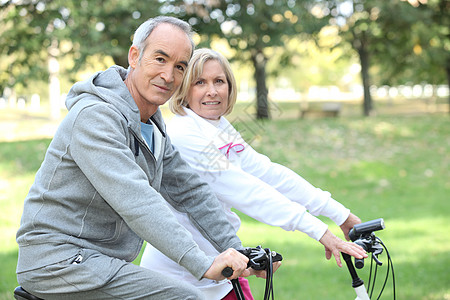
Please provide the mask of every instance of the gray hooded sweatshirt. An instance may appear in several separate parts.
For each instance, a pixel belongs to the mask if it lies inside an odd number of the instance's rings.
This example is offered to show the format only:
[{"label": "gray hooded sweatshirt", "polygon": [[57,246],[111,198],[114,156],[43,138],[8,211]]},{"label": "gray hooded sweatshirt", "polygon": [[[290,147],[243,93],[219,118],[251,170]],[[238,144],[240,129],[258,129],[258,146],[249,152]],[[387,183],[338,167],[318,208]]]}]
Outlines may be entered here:
[{"label": "gray hooded sweatshirt", "polygon": [[40,268],[72,257],[83,249],[89,249],[130,262],[136,258],[145,240],[200,279],[211,265],[213,258],[207,256],[200,250],[189,232],[177,222],[168,205],[172,205],[175,209],[188,214],[192,222],[219,251],[240,247],[241,243],[232,227],[226,219],[219,203],[207,184],[201,181],[181,158],[178,152],[170,143],[159,109],[151,119],[156,130],[160,131],[160,138],[155,140],[154,155],[150,150],[141,135],[139,110],[123,81],[127,74],[126,70],[116,65],[105,71],[96,73],[88,80],[74,84],[67,97],[66,104],[69,112],[60,125],[50,145],[25,202],[20,227],[17,234],[19,253],[17,269],[18,273]]}]

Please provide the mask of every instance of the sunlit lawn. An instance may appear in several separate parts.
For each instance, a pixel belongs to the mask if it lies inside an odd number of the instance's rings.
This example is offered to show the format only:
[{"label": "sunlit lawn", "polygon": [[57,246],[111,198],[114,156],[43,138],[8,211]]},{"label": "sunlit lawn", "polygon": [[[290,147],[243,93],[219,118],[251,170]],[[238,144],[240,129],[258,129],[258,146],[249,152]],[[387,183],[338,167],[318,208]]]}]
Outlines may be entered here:
[{"label": "sunlit lawn", "polygon": [[[396,117],[362,119],[335,119],[307,121],[289,120],[266,124],[261,133],[261,139],[255,139],[253,146],[275,160],[292,168],[317,186],[332,192],[334,197],[344,203],[365,221],[383,217],[386,223],[386,229],[377,233],[389,248],[394,263],[398,299],[450,299],[450,243],[448,239],[450,207],[449,201],[450,181],[450,124],[448,116]],[[351,299],[355,297],[351,285],[351,280],[346,268],[339,269],[334,262],[325,260],[322,246],[300,233],[286,233],[282,230],[261,225],[247,218],[239,235],[250,245],[261,243],[284,254],[285,261],[275,278],[277,299]],[[387,261],[386,256],[379,256],[386,264],[380,268],[374,294],[377,295],[386,271]],[[390,281],[382,299],[392,299],[392,285]],[[258,298],[262,299],[263,281],[252,279],[252,284],[259,284]],[[359,272],[363,279],[368,279],[368,267]],[[332,225],[332,231],[342,236],[337,226]]]},{"label": "sunlit lawn", "polygon": [[[398,299],[450,299],[450,244],[449,240],[450,224],[450,123],[448,115],[440,114],[415,116],[389,116],[368,118],[354,117],[344,117],[332,119],[308,120],[293,118],[279,118],[275,121],[258,123],[231,115],[230,121],[237,120],[236,125],[254,148],[270,157],[275,161],[290,167],[318,187],[329,191],[364,221],[381,217],[385,219],[386,229],[377,233],[387,246],[393,259]],[[289,232],[263,225],[244,216],[244,221],[239,234],[245,245],[250,246],[263,245],[284,255],[283,265],[274,276],[275,299],[355,299],[350,277],[345,267],[339,269],[334,261],[326,261],[322,246],[301,233]],[[35,140],[8,142],[0,142],[0,229],[2,240],[0,247],[0,299],[12,299],[11,292],[17,284],[14,273],[17,256],[15,237],[21,214],[24,199],[51,139],[45,138]],[[262,299],[265,281],[261,279],[250,278],[255,299]],[[379,257],[385,264],[380,268],[374,294],[378,295],[387,266],[387,260],[384,254]],[[392,299],[392,283],[390,279],[381,299]],[[359,273],[362,279],[368,280],[369,262]],[[332,231],[342,237],[338,227],[329,223]],[[33,122],[23,127],[33,130]]]}]

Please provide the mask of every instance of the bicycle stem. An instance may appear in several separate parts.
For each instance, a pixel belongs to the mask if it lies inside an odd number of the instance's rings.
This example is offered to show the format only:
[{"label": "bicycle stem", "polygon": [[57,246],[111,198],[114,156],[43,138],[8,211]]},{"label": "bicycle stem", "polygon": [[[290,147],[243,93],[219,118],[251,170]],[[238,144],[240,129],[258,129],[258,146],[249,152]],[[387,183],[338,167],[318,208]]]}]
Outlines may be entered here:
[{"label": "bicycle stem", "polygon": [[351,275],[352,279],[352,287],[355,288],[356,288],[364,284],[364,281],[358,277],[357,273],[351,260],[351,256],[347,254],[342,252],[343,259],[345,260],[347,267]]}]

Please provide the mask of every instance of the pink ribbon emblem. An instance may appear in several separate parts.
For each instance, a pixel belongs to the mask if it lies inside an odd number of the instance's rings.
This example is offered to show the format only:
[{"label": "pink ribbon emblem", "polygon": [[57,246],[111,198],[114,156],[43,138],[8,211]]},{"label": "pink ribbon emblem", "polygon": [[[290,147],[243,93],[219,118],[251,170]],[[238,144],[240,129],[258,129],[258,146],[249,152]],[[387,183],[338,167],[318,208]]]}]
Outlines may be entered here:
[{"label": "pink ribbon emblem", "polygon": [[240,144],[234,144],[231,142],[219,148],[219,150],[221,150],[227,147],[228,147],[225,155],[226,155],[227,158],[229,158],[229,154],[230,150],[234,147],[241,147],[234,150],[236,150],[236,153],[242,152],[245,148],[244,145]]}]

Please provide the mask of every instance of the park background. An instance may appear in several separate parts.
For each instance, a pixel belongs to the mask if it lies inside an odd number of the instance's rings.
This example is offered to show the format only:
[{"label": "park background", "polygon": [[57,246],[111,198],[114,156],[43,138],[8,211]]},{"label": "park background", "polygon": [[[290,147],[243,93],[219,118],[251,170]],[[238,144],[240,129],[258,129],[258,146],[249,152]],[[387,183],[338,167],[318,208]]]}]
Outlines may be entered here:
[{"label": "park background", "polygon": [[[73,83],[114,63],[127,67],[126,58],[131,36],[136,27],[147,18],[161,14],[178,16],[193,25],[196,31],[195,41],[199,47],[208,46],[226,55],[231,61],[239,86],[238,102],[233,113],[228,117],[255,149],[267,155],[274,161],[290,167],[316,186],[329,191],[364,221],[383,217],[387,228],[377,234],[387,245],[394,263],[397,299],[450,299],[450,244],[448,240],[450,207],[449,200],[450,182],[449,77],[450,73],[449,2],[436,0],[382,1],[359,0],[351,1],[136,1],[52,1],[0,0],[0,190],[0,299],[12,299],[12,291],[17,284],[14,273],[17,257],[15,238],[25,197],[57,126],[65,114],[64,97]],[[263,245],[284,254],[284,263],[275,276],[275,299],[354,299],[348,270],[338,268],[334,261],[325,261],[323,247],[303,234],[266,226],[242,215],[244,224],[238,234],[247,246]],[[251,278],[255,299],[262,299],[265,281]],[[379,293],[387,266],[387,259],[384,253],[380,258],[385,264],[380,268],[374,294]],[[382,299],[393,299],[392,277],[388,282]],[[334,233],[342,237],[338,227],[324,219]],[[171,114],[165,105],[162,109],[166,121],[170,121]],[[367,265],[360,273],[362,279],[368,280]]]}]

